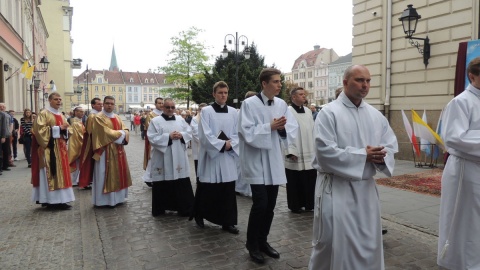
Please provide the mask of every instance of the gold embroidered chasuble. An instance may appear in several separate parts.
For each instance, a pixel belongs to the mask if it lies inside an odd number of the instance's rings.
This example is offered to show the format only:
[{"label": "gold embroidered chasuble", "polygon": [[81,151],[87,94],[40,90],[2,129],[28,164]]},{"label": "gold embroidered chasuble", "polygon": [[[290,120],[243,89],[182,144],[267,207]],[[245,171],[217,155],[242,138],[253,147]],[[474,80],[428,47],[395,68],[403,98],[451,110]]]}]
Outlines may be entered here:
[{"label": "gold embroidered chasuble", "polygon": [[[148,136],[145,136],[145,143],[144,156],[143,169],[146,170],[148,163],[151,157],[151,144],[149,143]],[[145,133],[145,135],[148,130],[149,124],[151,120],[157,116],[159,116],[153,111],[151,111],[146,117],[144,127]]]},{"label": "gold embroidered chasuble", "polygon": [[129,139],[129,133],[128,129],[118,115],[114,115],[114,118],[110,118],[102,112],[96,115],[96,117],[92,118],[92,127],[94,131],[92,133],[92,145],[94,154],[93,157],[96,161],[100,161],[100,157],[104,152],[106,156],[105,163],[99,166],[105,166],[105,183],[103,189],[103,193],[115,192],[128,187],[132,185],[130,173],[124,148],[125,145],[113,143],[122,136],[120,130],[124,130],[126,135],[125,140],[127,143]]},{"label": "gold embroidered chasuble", "polygon": [[88,116],[85,123],[85,132],[83,138],[81,153],[80,158],[81,164],[80,169],[79,182],[79,186],[82,187],[88,186],[92,180],[93,176],[93,155],[91,139],[91,134],[93,130],[93,119],[98,112],[96,110],[92,110]]},{"label": "gold embroidered chasuble", "polygon": [[71,124],[68,130],[69,134],[68,149],[68,155],[70,168],[70,172],[74,172],[78,169],[76,162],[80,157],[83,143],[83,137],[85,132],[85,128],[81,120],[76,117],[71,117]]},{"label": "gold embroidered chasuble", "polygon": [[[45,168],[48,187],[50,191],[73,187],[72,186],[68,158],[67,141],[61,133],[60,138],[53,138],[53,127],[61,125],[68,122],[62,114],[55,114],[45,108],[38,115],[33,125],[32,130],[38,145],[37,153],[38,157],[38,165],[39,169]],[[39,170],[33,171],[32,169],[32,173],[40,174]]]}]

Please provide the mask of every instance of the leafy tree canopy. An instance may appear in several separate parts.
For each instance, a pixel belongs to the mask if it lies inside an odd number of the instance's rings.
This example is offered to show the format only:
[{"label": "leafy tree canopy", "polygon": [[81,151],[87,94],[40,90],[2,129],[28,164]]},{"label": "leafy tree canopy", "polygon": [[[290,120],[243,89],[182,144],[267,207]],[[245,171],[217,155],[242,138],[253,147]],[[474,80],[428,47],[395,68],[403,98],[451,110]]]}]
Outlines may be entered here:
[{"label": "leafy tree canopy", "polygon": [[166,79],[167,83],[173,83],[176,88],[165,89],[167,95],[175,99],[187,100],[188,104],[191,97],[189,86],[195,81],[203,78],[203,72],[208,72],[210,68],[207,66],[208,57],[205,52],[207,48],[202,43],[197,40],[199,33],[204,31],[191,26],[188,30],[182,31],[176,36],[171,38],[171,41],[173,48],[168,55],[171,57],[165,67],[159,67],[159,69],[166,74]]},{"label": "leafy tree canopy", "polygon": [[[217,57],[214,65],[211,71],[207,69],[203,70],[203,77],[191,83],[192,94],[192,98],[197,104],[204,103],[210,103],[214,101],[212,94],[213,92],[213,86],[216,82],[221,80],[226,82],[229,86],[229,96],[227,102],[228,105],[236,107],[232,100],[237,98],[239,103],[243,101],[246,93],[250,91],[260,92],[261,86],[258,77],[262,69],[267,67],[264,62],[264,57],[258,54],[256,45],[253,42],[252,45],[248,47],[250,52],[250,58],[246,59],[242,50],[238,54],[238,89],[236,86],[236,78],[235,74],[237,65],[235,55],[235,51],[229,51],[227,58]],[[274,65],[270,67],[276,67]]]}]

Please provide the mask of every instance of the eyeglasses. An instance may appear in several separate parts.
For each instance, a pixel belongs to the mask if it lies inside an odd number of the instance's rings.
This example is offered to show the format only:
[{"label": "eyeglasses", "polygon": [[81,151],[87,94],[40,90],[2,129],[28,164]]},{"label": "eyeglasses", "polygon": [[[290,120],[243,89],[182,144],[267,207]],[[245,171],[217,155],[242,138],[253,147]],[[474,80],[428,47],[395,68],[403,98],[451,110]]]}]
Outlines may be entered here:
[{"label": "eyeglasses", "polygon": [[115,103],[108,102],[106,102],[102,104],[106,105],[115,105]]},{"label": "eyeglasses", "polygon": [[164,106],[164,109],[173,109],[171,110],[175,109],[175,106]]}]

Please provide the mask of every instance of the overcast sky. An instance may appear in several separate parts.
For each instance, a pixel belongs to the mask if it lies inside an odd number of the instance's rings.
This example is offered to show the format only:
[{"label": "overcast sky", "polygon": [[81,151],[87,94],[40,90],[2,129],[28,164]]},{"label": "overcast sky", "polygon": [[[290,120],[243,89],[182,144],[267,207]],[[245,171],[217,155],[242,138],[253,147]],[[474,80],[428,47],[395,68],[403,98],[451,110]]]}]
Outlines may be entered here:
[{"label": "overcast sky", "polygon": [[[352,0],[325,1],[315,0],[280,1],[262,0],[227,1],[213,0],[198,1],[194,0],[71,0],[70,3],[74,10],[72,31],[73,45],[73,58],[83,58],[82,69],[87,65],[92,69],[109,69],[112,47],[114,43],[119,68],[125,71],[135,71],[146,72],[159,66],[165,66],[169,58],[168,53],[172,50],[171,37],[194,26],[204,30],[197,39],[210,48],[206,53],[211,56],[218,56],[223,48],[225,35],[238,33],[247,37],[249,42],[257,45],[258,53],[264,56],[267,65],[274,64],[284,72],[290,71],[296,59],[301,55],[313,49],[313,45],[319,45],[323,48],[332,48],[340,57],[352,51]],[[83,70],[74,70],[74,75],[80,74]],[[215,62],[213,57],[209,63]]]}]

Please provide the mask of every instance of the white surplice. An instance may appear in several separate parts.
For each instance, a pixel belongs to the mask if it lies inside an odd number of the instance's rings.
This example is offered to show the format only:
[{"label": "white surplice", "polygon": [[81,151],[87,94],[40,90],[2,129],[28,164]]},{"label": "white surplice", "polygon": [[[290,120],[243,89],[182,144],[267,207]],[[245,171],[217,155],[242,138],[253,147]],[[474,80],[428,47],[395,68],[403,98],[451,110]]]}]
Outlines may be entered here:
[{"label": "white surplice", "polygon": [[[238,121],[238,112],[232,107],[225,105],[228,109],[228,113],[217,113],[211,105],[203,108],[200,116],[201,122],[199,126],[199,131],[200,147],[198,157],[198,176],[200,182],[209,183],[223,183],[235,181],[238,177],[237,166],[239,155],[237,123]],[[225,145],[225,141],[217,138],[221,130],[230,140],[232,150],[228,151],[220,152]]]},{"label": "white surplice", "polygon": [[[293,143],[294,138],[298,125],[294,117],[288,109],[288,105],[280,98],[274,97],[274,103],[270,106],[266,105],[267,101],[267,97],[261,92],[262,99],[256,96],[245,99],[239,113],[238,129],[240,152],[241,176],[248,184],[280,185],[286,183],[285,169],[283,159],[284,155],[280,143],[287,147],[289,143]],[[276,130],[271,131],[271,124],[274,118],[286,117],[287,121],[285,128],[287,138],[281,138]]]},{"label": "white surplice", "polygon": [[295,143],[289,145],[286,152],[286,155],[291,154],[297,156],[296,162],[289,158],[285,157],[285,168],[292,170],[300,171],[305,170],[313,170],[312,163],[315,154],[315,150],[313,134],[314,123],[312,113],[310,109],[304,107],[305,113],[299,113],[291,106],[289,106],[289,109],[296,119],[299,126],[295,140]]},{"label": "white surplice", "polygon": [[[316,156],[313,162],[313,167],[318,170],[315,194],[315,211],[313,229],[313,248],[309,268],[315,270],[384,269],[383,247],[382,243],[379,196],[373,177],[378,169],[388,176],[392,175],[394,167],[394,155],[398,150],[397,140],[386,118],[376,109],[363,101],[358,108],[350,101],[346,95],[342,92],[337,100],[330,103],[319,112],[316,119],[314,128],[316,151]],[[387,153],[385,160],[385,165],[376,165],[370,162],[366,162],[366,146],[384,146]]]},{"label": "white surplice", "polygon": [[192,144],[191,142],[192,156],[193,160],[198,160],[198,155],[200,144],[199,146],[200,143],[198,135],[198,125],[199,127],[198,121],[196,116],[194,117],[193,117],[191,122],[190,124],[192,131]]},{"label": "white surplice", "polygon": [[[450,269],[480,269],[480,178],[480,90],[469,84],[466,90],[449,102],[442,114],[442,123],[441,136],[450,155],[443,171],[441,186],[441,196],[439,226],[439,237],[437,262],[440,266]],[[444,248],[448,239],[448,248]]]},{"label": "white surplice", "polygon": [[[115,192],[103,193],[104,186],[105,182],[106,162],[106,155],[108,151],[103,151],[98,161],[95,161],[93,176],[94,181],[92,183],[92,204],[96,206],[114,206],[125,201],[128,196],[128,187]],[[114,143],[117,144],[122,144],[126,136],[125,131],[119,130],[122,134]],[[103,110],[103,114],[110,118],[115,118],[115,113],[108,113]]]},{"label": "white surplice", "polygon": [[[147,165],[145,169],[145,170],[147,173],[142,176],[142,179],[145,181],[143,182],[149,183],[153,181],[146,176],[150,175],[150,167],[148,163],[151,161],[149,160],[148,159]],[[160,116],[163,112],[155,108],[155,109],[151,112],[157,116],[152,117],[149,122],[156,117]],[[152,146],[150,145],[149,144],[150,148],[150,155],[151,157]],[[146,131],[145,129],[145,132],[149,131],[148,130],[148,126]],[[144,149],[144,151],[147,151],[147,149]],[[148,140],[148,137],[147,138]]]},{"label": "white surplice", "polygon": [[[148,128],[147,134],[149,141],[152,146],[151,158],[148,165],[150,168],[144,173],[144,179],[149,178],[152,182],[161,181],[167,181],[190,177],[188,154],[187,151],[187,145],[192,137],[190,127],[181,116],[172,116],[174,120],[166,121],[162,114],[152,119]],[[170,132],[176,131],[181,133],[183,137],[184,143],[179,140],[171,140],[172,144],[168,146],[170,139]]]}]

